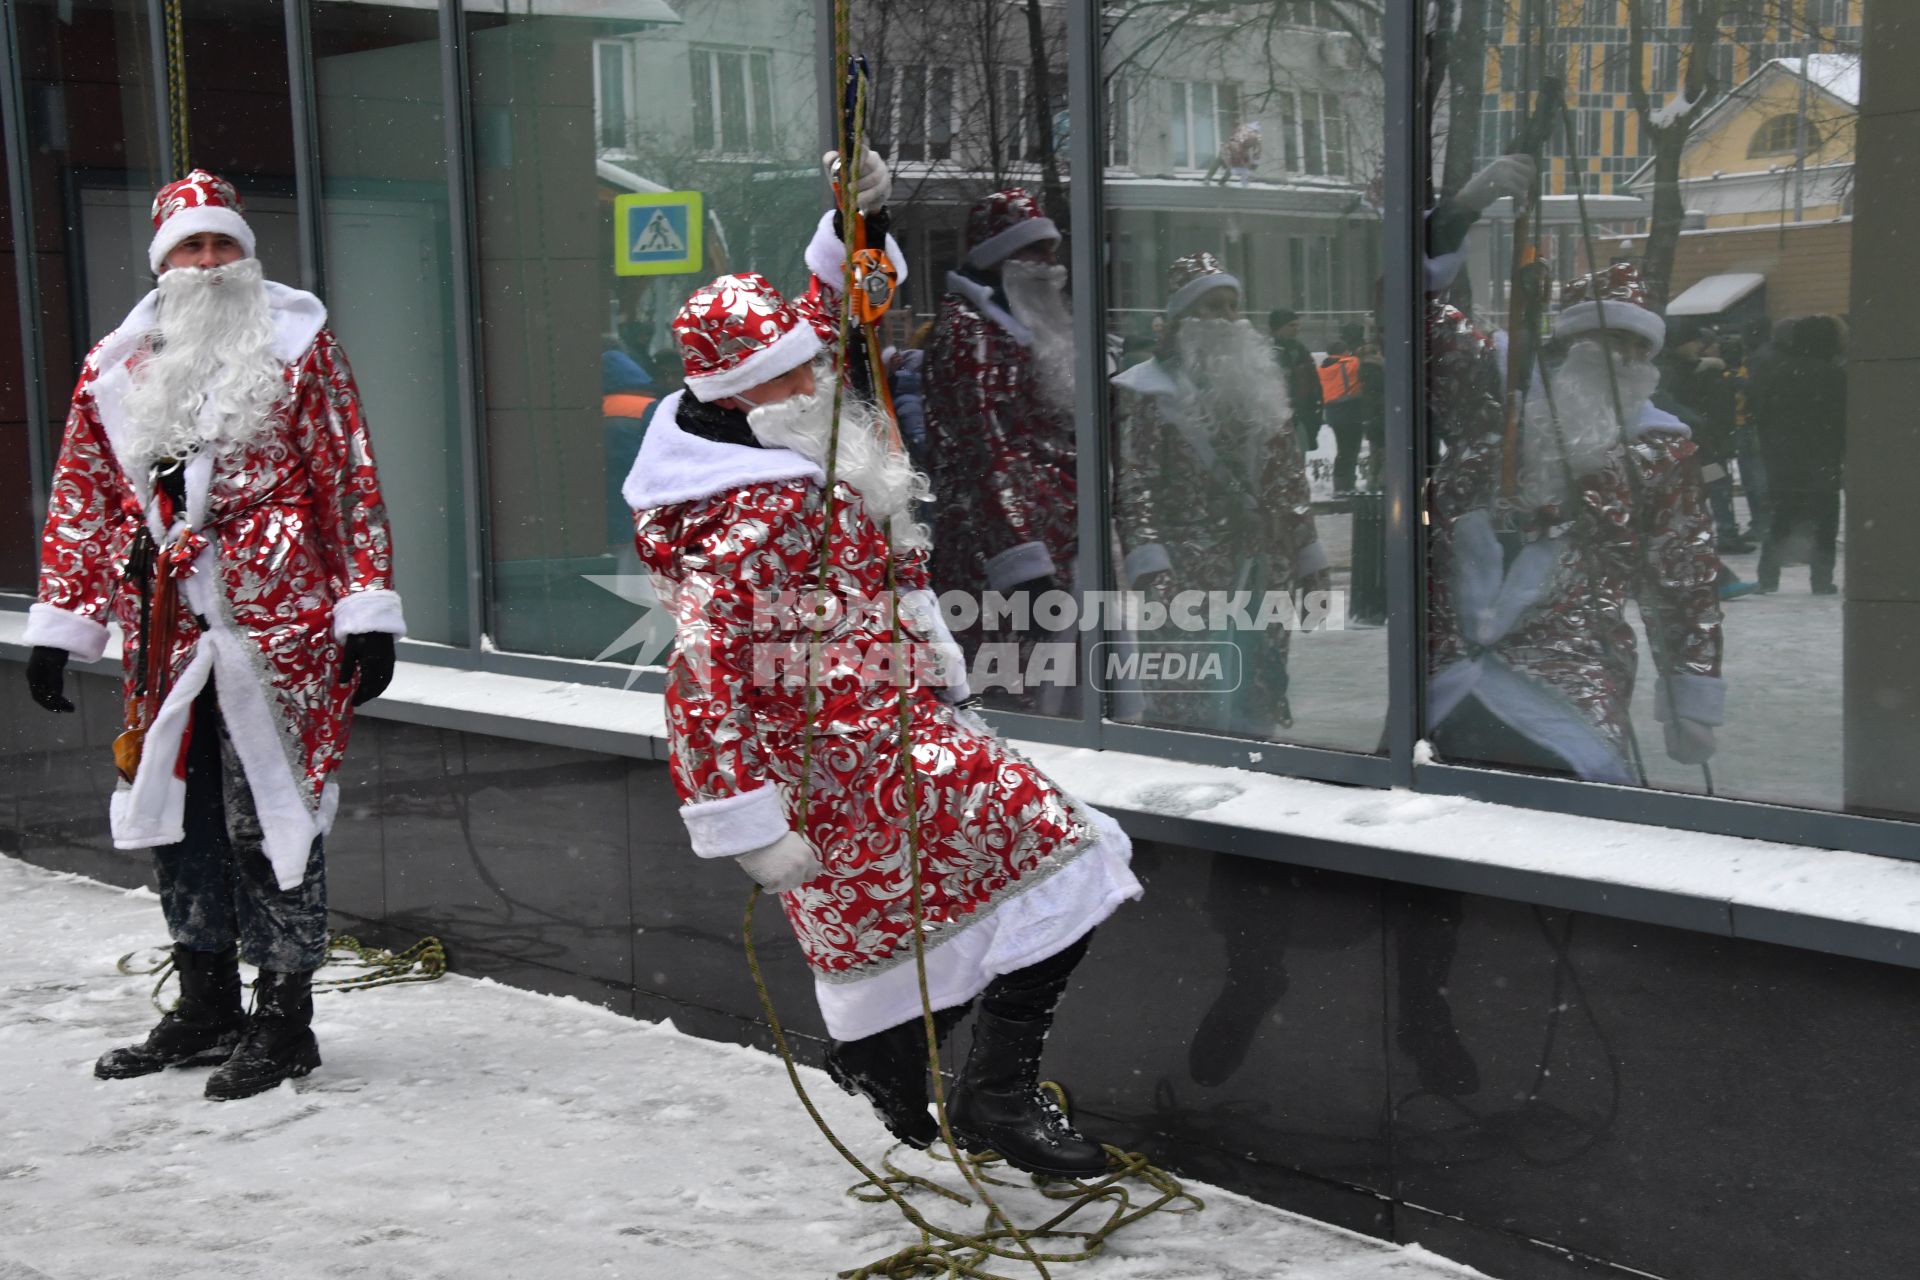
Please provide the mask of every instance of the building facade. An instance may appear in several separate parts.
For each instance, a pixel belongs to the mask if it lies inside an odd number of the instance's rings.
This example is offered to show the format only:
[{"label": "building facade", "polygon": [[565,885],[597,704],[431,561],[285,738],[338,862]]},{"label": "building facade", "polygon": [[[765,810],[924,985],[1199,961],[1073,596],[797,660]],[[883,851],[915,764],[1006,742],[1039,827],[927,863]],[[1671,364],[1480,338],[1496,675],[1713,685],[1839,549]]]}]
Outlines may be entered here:
[{"label": "building facade", "polygon": [[[1668,754],[1661,645],[1642,622],[1650,587],[1589,617],[1633,638],[1611,654],[1634,776],[1602,781],[1444,745],[1431,692],[1451,636],[1434,603],[1472,567],[1439,551],[1437,481],[1461,456],[1459,383],[1430,376],[1428,187],[1450,141],[1445,113],[1427,114],[1425,5],[860,0],[849,16],[875,71],[870,136],[892,163],[911,317],[931,315],[979,195],[1011,182],[1031,186],[1067,232],[1080,586],[1088,593],[1124,587],[1127,409],[1109,379],[1171,350],[1173,260],[1205,249],[1238,279],[1241,311],[1298,310],[1313,348],[1357,320],[1377,342],[1376,498],[1310,503],[1330,594],[1286,648],[1283,717],[1255,682],[1209,690],[1224,728],[1154,712],[1081,669],[1075,698],[994,718],[1027,755],[1131,830],[1148,896],[1105,926],[1050,1063],[1100,1129],[1180,1171],[1363,1232],[1422,1244],[1502,1278],[1635,1274],[1689,1280],[1906,1275],[1920,1246],[1911,1066],[1920,1042],[1920,583],[1913,575],[1920,347],[1903,311],[1920,278],[1908,227],[1920,108],[1905,69],[1920,17],[1894,0],[1807,5],[1860,50],[1847,243],[1795,310],[1848,316],[1844,404],[1824,406],[1844,451],[1835,594],[1813,594],[1807,545],[1786,546],[1780,590],[1712,609],[1724,705],[1708,769]],[[358,722],[328,852],[338,922],[366,938],[444,937],[456,970],[583,997],[713,1038],[768,1043],[737,935],[746,882],[692,856],[676,815],[660,689],[670,625],[635,577],[619,487],[632,437],[613,398],[657,398],[677,381],[663,326],[682,297],[714,271],[754,269],[801,288],[841,92],[827,5],[789,0],[182,0],[179,50],[146,0],[15,0],[0,15],[5,184],[0,245],[0,852],[134,886],[151,872],[106,833],[122,692],[113,660],[76,669],[77,717],[44,716],[26,696],[21,637],[66,401],[85,351],[142,296],[150,193],[186,161],[230,175],[244,192],[269,275],[319,292],[356,367],[388,495],[410,631],[395,684]],[[1519,15],[1497,4],[1484,48],[1490,95],[1471,169],[1501,155],[1515,83],[1495,91]],[[803,968],[769,927],[761,946],[778,1006],[808,1056],[822,1045]],[[1172,514],[1246,484],[1238,459],[1176,457]],[[1505,253],[1475,249],[1472,327],[1505,327]],[[1560,48],[1619,47],[1620,8],[1548,16]],[[1727,84],[1770,59],[1817,53],[1777,30],[1728,41]],[[1280,395],[1255,426],[1311,455],[1329,449]],[[1645,158],[1626,124],[1618,146],[1591,149],[1617,187]],[[1091,615],[1081,648],[1142,643],[1119,615]],[[1596,230],[1645,230],[1649,202],[1619,192]],[[1545,219],[1573,247],[1587,232],[1569,189]],[[1246,583],[1266,573],[1252,539],[1216,547]],[[1699,531],[1695,566],[1756,567]],[[1731,499],[1747,523],[1762,491],[1743,473]],[[1610,52],[1583,73],[1606,95]],[[1599,254],[1549,252],[1564,274]]]}]

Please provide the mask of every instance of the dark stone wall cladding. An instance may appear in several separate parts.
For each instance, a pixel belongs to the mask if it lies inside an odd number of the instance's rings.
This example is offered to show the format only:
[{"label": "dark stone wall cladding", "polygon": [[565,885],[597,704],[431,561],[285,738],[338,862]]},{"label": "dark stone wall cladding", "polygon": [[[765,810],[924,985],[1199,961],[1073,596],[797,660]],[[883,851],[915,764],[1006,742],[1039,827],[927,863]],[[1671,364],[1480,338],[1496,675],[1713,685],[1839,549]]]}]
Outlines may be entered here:
[{"label": "dark stone wall cladding", "polygon": [[[1089,1129],[1190,1175],[1363,1232],[1422,1244],[1506,1280],[1636,1272],[1687,1280],[1909,1276],[1920,1253],[1920,1085],[1920,974],[1912,970],[1234,856],[1141,843],[1136,864],[1149,893],[1103,929],[1064,1006],[1047,1057]],[[686,847],[665,765],[365,718],[357,724],[328,860],[337,927],[389,944],[439,934],[457,971],[593,1001],[711,1038],[770,1046],[739,942],[748,882],[727,864],[697,861]],[[105,814],[120,707],[114,682],[76,675],[77,716],[48,716],[29,703],[18,662],[0,662],[0,847],[42,865],[129,885],[152,882],[146,857],[111,849]],[[775,1001],[803,1056],[817,1060],[821,1026],[780,910],[764,902],[755,928]]]}]

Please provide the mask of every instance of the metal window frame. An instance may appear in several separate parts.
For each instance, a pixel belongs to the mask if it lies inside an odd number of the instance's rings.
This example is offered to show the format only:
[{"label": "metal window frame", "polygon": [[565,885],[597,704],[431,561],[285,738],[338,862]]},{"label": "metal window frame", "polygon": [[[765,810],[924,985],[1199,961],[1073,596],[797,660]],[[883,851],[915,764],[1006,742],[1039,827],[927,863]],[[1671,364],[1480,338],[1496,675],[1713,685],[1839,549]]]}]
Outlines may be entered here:
[{"label": "metal window frame", "polygon": [[299,243],[301,287],[325,299],[325,273],[324,208],[318,122],[317,78],[312,46],[310,15],[307,0],[283,0],[289,75],[293,158]]},{"label": "metal window frame", "polygon": [[36,526],[48,503],[52,461],[49,439],[48,403],[44,375],[44,343],[38,308],[38,253],[32,197],[24,81],[15,8],[10,4],[0,4],[0,131],[4,147],[16,276],[16,303],[19,315],[23,405],[26,416],[30,498]]},{"label": "metal window frame", "polygon": [[446,176],[448,187],[452,303],[460,437],[466,592],[466,652],[480,667],[490,668],[485,640],[491,602],[487,569],[491,562],[487,515],[486,438],[484,375],[481,359],[477,197],[475,188],[472,101],[465,8],[460,0],[439,0],[439,24]]}]

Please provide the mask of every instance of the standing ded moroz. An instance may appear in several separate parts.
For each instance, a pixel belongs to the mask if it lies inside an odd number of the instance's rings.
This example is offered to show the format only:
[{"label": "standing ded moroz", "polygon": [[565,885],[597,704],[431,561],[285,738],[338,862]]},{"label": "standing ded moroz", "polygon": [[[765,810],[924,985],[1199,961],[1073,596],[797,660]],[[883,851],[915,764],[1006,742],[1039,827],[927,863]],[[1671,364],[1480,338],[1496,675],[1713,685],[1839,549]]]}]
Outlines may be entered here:
[{"label": "standing ded moroz", "polygon": [[[206,1086],[211,1099],[244,1098],[320,1065],[311,1025],[311,973],[325,960],[327,937],[323,842],[339,800],[332,776],[343,758],[355,707],[381,693],[393,675],[395,639],[405,634],[386,515],[357,389],[319,299],[265,279],[239,197],[227,181],[197,169],[157,193],[148,262],[159,283],[87,357],[71,404],[41,543],[40,588],[27,625],[33,697],[50,711],[74,710],[63,689],[66,661],[101,658],[112,621],[121,626],[130,730],[115,747],[122,774],[110,801],[115,846],[153,849],[182,997],[142,1043],[106,1053],[94,1068],[100,1078],[136,1077],[172,1066],[221,1064]],[[252,1014],[242,1011],[239,960],[259,968]]]}]

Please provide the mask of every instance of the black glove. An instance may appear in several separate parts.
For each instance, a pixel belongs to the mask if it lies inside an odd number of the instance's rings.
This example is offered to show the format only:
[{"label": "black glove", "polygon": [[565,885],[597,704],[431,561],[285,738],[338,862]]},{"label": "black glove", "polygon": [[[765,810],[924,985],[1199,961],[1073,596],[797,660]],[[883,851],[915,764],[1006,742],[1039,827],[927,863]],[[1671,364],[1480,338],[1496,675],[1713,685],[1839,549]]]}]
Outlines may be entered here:
[{"label": "black glove", "polygon": [[1057,589],[1056,579],[1051,575],[1045,575],[1016,584],[1008,593],[1009,597],[1026,592],[1031,600],[1036,600],[1043,594]]},{"label": "black glove", "polygon": [[351,704],[357,707],[379,696],[390,684],[395,668],[395,640],[393,634],[382,632],[368,632],[351,635],[345,639],[338,683],[346,684],[358,677],[357,687]]},{"label": "black glove", "polygon": [[70,656],[66,650],[50,646],[34,646],[28,661],[26,674],[32,697],[41,707],[53,712],[74,712],[75,706],[64,694],[64,671]]}]

